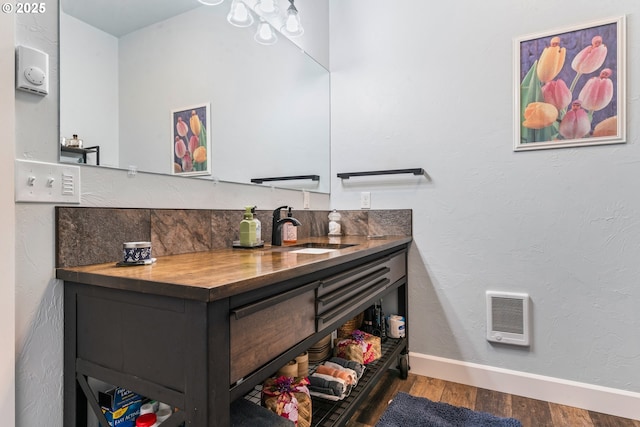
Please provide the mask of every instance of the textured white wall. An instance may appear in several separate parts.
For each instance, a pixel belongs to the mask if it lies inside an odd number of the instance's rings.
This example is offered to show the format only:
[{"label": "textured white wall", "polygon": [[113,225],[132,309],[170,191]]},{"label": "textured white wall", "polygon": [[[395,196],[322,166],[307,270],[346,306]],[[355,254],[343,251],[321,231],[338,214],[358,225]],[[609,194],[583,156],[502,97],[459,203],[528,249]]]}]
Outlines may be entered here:
[{"label": "textured white wall", "polygon": [[9,14],[0,14],[0,73],[3,77],[0,81],[0,138],[3,143],[3,155],[0,161],[0,207],[2,211],[2,219],[0,223],[0,269],[3,273],[3,280],[0,286],[0,336],[4,338],[0,351],[0,412],[3,418],[3,423],[10,426],[15,424],[15,342],[14,338],[15,322],[15,217],[13,184],[14,180],[14,169],[13,160],[15,152],[14,136],[15,128],[14,117],[15,107],[11,96],[4,96],[13,92],[14,88],[14,79],[7,76],[14,76],[14,23],[13,16]]},{"label": "textured white wall", "polygon": [[[413,208],[415,242],[410,258],[410,347],[413,352],[640,392],[640,310],[640,262],[640,198],[638,192],[640,149],[638,142],[640,89],[639,84],[640,58],[632,52],[640,41],[639,22],[640,2],[615,0],[604,3],[591,0],[515,2],[509,0],[440,2],[363,0],[335,0],[331,2],[332,133],[332,178],[337,172],[424,167],[431,178],[363,178],[332,182],[331,208],[358,209],[360,191],[371,191],[372,209]],[[627,15],[629,56],[627,94],[628,144],[514,153],[512,149],[512,38],[623,14]],[[529,292],[533,302],[533,344],[530,349],[494,346],[485,341],[485,290]]]}]

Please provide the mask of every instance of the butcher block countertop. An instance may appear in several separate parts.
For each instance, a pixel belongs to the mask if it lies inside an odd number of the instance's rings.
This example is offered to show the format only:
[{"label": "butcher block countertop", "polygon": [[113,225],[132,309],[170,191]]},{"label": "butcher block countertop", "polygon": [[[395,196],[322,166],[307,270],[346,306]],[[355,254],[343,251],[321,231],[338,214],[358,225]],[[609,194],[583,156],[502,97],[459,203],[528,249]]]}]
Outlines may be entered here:
[{"label": "butcher block countertop", "polygon": [[370,239],[364,236],[344,236],[342,237],[324,237],[299,240],[295,245],[311,242],[348,244],[355,245],[322,254],[293,253],[285,247],[272,247],[268,245],[259,249],[224,249],[158,257],[154,264],[146,265],[118,267],[115,262],[74,267],[57,268],[56,277],[62,280],[104,287],[211,302],[319,271],[405,245],[413,239],[408,236],[386,236],[382,238]]}]

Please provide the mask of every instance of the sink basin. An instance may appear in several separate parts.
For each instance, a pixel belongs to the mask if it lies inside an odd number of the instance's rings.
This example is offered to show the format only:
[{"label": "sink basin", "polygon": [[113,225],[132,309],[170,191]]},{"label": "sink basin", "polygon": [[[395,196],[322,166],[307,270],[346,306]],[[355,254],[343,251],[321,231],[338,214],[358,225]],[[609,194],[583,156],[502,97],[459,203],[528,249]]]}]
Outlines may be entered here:
[{"label": "sink basin", "polygon": [[341,244],[333,243],[311,242],[299,244],[289,246],[287,247],[306,248],[310,248],[331,249],[341,249],[353,246],[356,244]]},{"label": "sink basin", "polygon": [[305,254],[323,254],[331,252],[348,247],[355,246],[355,244],[340,244],[332,243],[310,242],[300,244],[278,247],[272,247],[272,251]]},{"label": "sink basin", "polygon": [[320,248],[315,248],[311,247],[313,248],[307,248],[297,249],[289,251],[289,253],[304,254],[323,254],[336,251],[338,249]]}]

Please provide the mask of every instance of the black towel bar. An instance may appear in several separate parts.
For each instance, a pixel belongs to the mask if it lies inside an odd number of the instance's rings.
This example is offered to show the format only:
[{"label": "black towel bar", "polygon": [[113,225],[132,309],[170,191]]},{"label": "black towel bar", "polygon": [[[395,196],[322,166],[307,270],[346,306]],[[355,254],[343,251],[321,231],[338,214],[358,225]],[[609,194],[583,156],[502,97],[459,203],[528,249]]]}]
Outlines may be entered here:
[{"label": "black towel bar", "polygon": [[251,179],[251,182],[254,183],[260,184],[264,182],[273,181],[297,180],[302,180],[309,179],[315,181],[320,181],[320,175],[300,175],[298,176],[273,177],[265,178],[257,178]]},{"label": "black towel bar", "polygon": [[410,173],[414,175],[422,175],[426,176],[426,171],[422,168],[415,168],[411,169],[402,169],[390,170],[370,171],[360,172],[338,173],[337,177],[344,179],[349,179],[350,177],[361,176],[383,175],[398,174],[406,174]]}]

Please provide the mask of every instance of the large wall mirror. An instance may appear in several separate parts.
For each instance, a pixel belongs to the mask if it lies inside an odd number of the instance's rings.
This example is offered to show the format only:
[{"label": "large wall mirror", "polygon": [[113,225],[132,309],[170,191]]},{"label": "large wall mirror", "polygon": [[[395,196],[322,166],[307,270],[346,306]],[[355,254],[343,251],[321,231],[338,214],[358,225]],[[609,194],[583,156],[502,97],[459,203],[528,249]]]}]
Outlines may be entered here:
[{"label": "large wall mirror", "polygon": [[[250,184],[254,178],[316,176],[320,179],[301,179],[260,184],[328,193],[330,180],[330,77],[327,69],[280,33],[276,44],[265,46],[254,41],[257,26],[238,28],[226,22],[231,0],[216,6],[206,6],[195,0],[60,0],[60,131],[66,145],[75,133],[81,139],[85,153],[61,144],[60,161],[91,164],[100,166]],[[193,129],[188,121],[191,113],[196,113],[204,129],[197,129],[197,141],[192,140]],[[179,144],[178,154],[188,154],[177,161],[176,138],[182,138],[185,147]],[[195,153],[196,143],[205,147]]]}]

